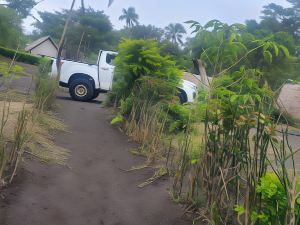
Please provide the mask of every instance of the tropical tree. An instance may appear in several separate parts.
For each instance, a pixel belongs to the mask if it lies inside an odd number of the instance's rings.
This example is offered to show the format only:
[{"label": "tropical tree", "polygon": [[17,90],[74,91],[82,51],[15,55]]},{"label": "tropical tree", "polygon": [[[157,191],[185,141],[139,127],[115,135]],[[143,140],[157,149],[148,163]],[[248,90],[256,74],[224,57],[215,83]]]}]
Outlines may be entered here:
[{"label": "tropical tree", "polygon": [[154,39],[159,42],[162,41],[164,33],[164,30],[160,28],[156,27],[152,25],[147,25],[149,26],[143,25],[136,25],[138,26],[130,27],[125,27],[124,29],[120,30],[120,32],[123,38],[124,37],[130,39],[138,40],[143,39]]},{"label": "tropical tree", "polygon": [[281,25],[281,30],[279,31],[285,31],[289,33],[295,37],[298,41],[299,43],[300,39],[300,13],[299,15],[300,7],[300,1],[298,0],[286,0],[290,3],[290,7],[285,8],[285,7],[272,3],[268,5],[264,6],[264,10],[262,11],[263,15],[262,19],[265,20],[272,20],[280,23]]},{"label": "tropical tree", "polygon": [[0,45],[8,47],[14,48],[18,47],[19,42],[21,37],[23,37],[22,33],[21,24],[21,20],[17,15],[16,11],[9,8],[6,8],[2,6],[0,6],[0,34],[1,32],[0,39]]},{"label": "tropical tree", "polygon": [[[61,36],[58,48],[57,61],[56,60],[57,74],[57,78],[58,82],[60,80],[61,66],[61,59],[63,47],[64,46],[66,33],[71,19],[75,3],[76,0],[72,0],[71,6],[69,11],[68,16],[65,22],[64,28]],[[108,3],[108,7],[112,4],[114,0],[109,0]],[[82,5],[83,8],[84,6],[84,1],[81,1]]]},{"label": "tropical tree", "polygon": [[[64,46],[65,54],[66,58],[74,60],[85,60],[89,56],[96,54],[97,49],[114,49],[117,47],[118,37],[116,37],[117,33],[112,31],[113,28],[108,16],[103,13],[103,11],[98,11],[88,7],[83,14],[82,9],[75,10],[71,18],[68,31],[66,35],[66,42]],[[35,21],[34,26],[36,27],[35,38],[43,36],[50,35],[53,39],[57,41],[60,39],[62,31],[63,31],[65,18],[66,18],[69,11],[65,10],[61,12],[39,12],[40,21]]]},{"label": "tropical tree", "polygon": [[238,70],[241,66],[247,69],[258,69],[264,74],[264,78],[274,89],[278,87],[287,79],[294,79],[295,74],[294,71],[298,70],[298,59],[292,55],[295,51],[295,46],[292,37],[288,33],[278,32],[271,35],[269,34],[263,37],[259,37],[247,32],[244,26],[240,24],[229,25],[216,20],[213,20],[202,26],[198,23],[194,21],[188,21],[192,28],[195,28],[196,36],[188,44],[194,58],[199,58],[205,67],[209,75],[214,76],[219,76],[225,73],[231,73]]},{"label": "tropical tree", "polygon": [[182,39],[184,34],[186,34],[186,31],[183,25],[178,23],[174,24],[172,24],[174,23],[170,24],[165,28],[166,32],[166,38],[172,42],[172,43],[179,44],[183,45],[183,43]]},{"label": "tropical tree", "polygon": [[127,10],[123,8],[122,13],[123,13],[119,18],[119,20],[125,20],[126,22],[126,26],[129,27],[133,27],[134,25],[138,25],[139,23],[138,21],[139,17],[137,13],[136,12],[134,7],[129,7]]},{"label": "tropical tree", "polygon": [[34,1],[36,0],[6,0],[6,2],[7,3],[1,4],[6,6],[9,8],[14,9],[17,13],[19,17],[24,18],[25,18],[30,15],[30,13],[34,6],[36,6],[39,2]]}]

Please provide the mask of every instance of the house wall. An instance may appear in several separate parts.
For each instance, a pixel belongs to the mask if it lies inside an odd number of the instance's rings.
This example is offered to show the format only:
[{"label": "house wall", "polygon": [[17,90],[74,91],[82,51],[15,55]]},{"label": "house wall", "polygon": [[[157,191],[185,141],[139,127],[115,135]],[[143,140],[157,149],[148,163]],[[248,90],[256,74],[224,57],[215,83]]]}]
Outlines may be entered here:
[{"label": "house wall", "polygon": [[36,55],[47,56],[52,57],[56,57],[57,55],[57,50],[50,40],[48,40],[46,41],[32,49],[30,52],[31,54]]}]

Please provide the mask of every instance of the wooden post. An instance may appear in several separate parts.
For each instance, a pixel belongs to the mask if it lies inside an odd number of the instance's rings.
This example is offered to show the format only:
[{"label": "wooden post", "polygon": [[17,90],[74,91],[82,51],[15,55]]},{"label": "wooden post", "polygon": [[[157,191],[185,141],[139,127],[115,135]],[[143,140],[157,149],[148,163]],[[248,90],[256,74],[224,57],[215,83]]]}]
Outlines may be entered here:
[{"label": "wooden post", "polygon": [[65,40],[66,33],[71,19],[73,10],[74,9],[75,1],[77,0],[73,0],[72,3],[71,7],[69,11],[69,14],[65,23],[64,29],[59,43],[57,58],[56,62],[57,70],[57,79],[58,83],[60,81],[61,69],[61,57]]}]

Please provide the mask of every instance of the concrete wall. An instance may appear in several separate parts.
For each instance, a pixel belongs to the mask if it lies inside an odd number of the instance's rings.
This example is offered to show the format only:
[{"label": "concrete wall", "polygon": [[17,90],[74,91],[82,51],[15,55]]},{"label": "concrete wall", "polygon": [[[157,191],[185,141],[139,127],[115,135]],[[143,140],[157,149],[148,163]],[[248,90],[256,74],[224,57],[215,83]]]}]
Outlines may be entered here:
[{"label": "concrete wall", "polygon": [[39,55],[52,57],[56,57],[57,55],[57,50],[50,40],[48,40],[44,42],[36,47],[32,49],[30,53],[34,55]]}]

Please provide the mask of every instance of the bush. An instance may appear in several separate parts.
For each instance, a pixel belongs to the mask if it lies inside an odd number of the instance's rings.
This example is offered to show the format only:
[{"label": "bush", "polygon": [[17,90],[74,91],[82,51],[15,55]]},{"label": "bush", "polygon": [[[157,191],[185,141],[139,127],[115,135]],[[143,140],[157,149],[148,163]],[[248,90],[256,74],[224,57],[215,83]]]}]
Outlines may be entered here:
[{"label": "bush", "polygon": [[[287,193],[283,185],[280,181],[275,173],[268,172],[265,176],[261,178],[260,183],[257,187],[256,191],[261,197],[261,202],[262,202],[261,206],[260,213],[252,212],[252,217],[256,218],[259,222],[259,224],[284,224],[285,216],[289,206],[287,195]],[[298,197],[294,203],[295,205],[295,213],[299,218],[300,208],[300,197]],[[300,188],[300,182],[298,177],[297,192]],[[295,224],[299,224],[298,220]]]},{"label": "bush", "polygon": [[192,114],[192,110],[190,109],[188,105],[172,104],[169,107],[169,112],[170,118],[168,122],[170,123],[168,127],[169,127],[169,132],[171,132],[185,130],[187,129],[188,124],[192,122],[193,118],[191,118]]},{"label": "bush", "polygon": [[115,79],[112,91],[109,96],[109,102],[111,103],[115,102],[120,103],[121,99],[125,100],[130,96],[139,97],[133,93],[137,93],[144,97],[148,96],[153,101],[159,101],[165,99],[171,100],[176,94],[176,87],[178,86],[181,76],[180,70],[175,66],[175,62],[166,57],[165,57],[160,54],[160,50],[156,41],[152,40],[123,40],[119,46],[119,53],[115,60],[116,67],[115,72]]},{"label": "bush", "polygon": [[41,58],[32,55],[24,52],[17,52],[17,54],[15,50],[14,50],[3,47],[0,46],[0,55],[13,59],[16,55],[16,61],[21,62],[22,62],[34,65],[39,65]]},{"label": "bush", "polygon": [[[109,95],[109,103],[116,103],[120,108],[120,114],[128,119],[134,107],[134,116],[136,120],[140,119],[143,113],[144,107],[149,108],[158,108],[154,106],[159,105],[161,110],[157,118],[163,120],[171,131],[186,129],[185,128],[189,119],[189,109],[179,105],[178,97],[177,96],[178,92],[177,88],[180,82],[182,74],[180,70],[177,68],[176,63],[167,56],[163,56],[157,42],[153,40],[123,40],[119,47],[119,53],[115,60],[116,67],[115,72],[115,80],[112,91]],[[166,121],[161,118],[167,118]]]}]

